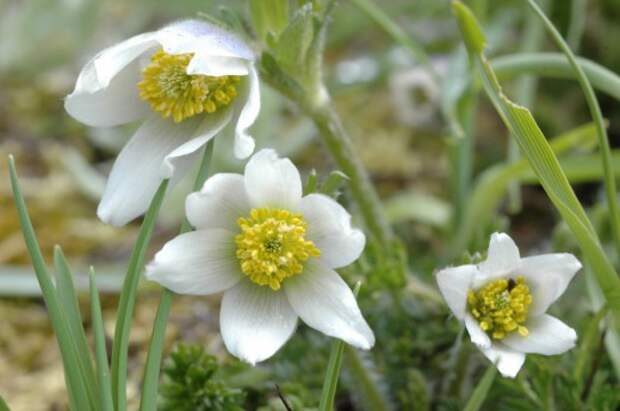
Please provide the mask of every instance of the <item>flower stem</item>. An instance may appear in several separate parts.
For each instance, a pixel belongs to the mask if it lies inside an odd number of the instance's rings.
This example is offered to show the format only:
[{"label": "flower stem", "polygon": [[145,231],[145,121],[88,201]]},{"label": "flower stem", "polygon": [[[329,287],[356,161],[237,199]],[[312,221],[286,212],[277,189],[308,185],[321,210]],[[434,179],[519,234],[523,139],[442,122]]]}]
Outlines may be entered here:
[{"label": "flower stem", "polygon": [[362,398],[365,408],[370,411],[388,411],[392,409],[391,405],[384,395],[384,394],[377,384],[374,377],[370,373],[359,354],[352,346],[345,346],[344,354],[347,360],[348,370],[354,386],[358,390],[357,394]]},{"label": "flower stem", "polygon": [[352,195],[358,206],[366,226],[376,241],[387,246],[393,239],[394,235],[388,222],[376,191],[365,168],[354,149],[350,138],[343,127],[340,119],[333,107],[327,102],[318,107],[313,108],[302,105],[317,127],[326,145],[338,166],[349,178],[349,184]]},{"label": "flower stem", "polygon": [[[156,410],[161,363],[165,333],[174,293],[164,287],[161,292],[160,300],[154,323],[145,366],[143,386],[140,407],[140,411],[152,411]],[[214,146],[213,139],[207,143],[193,187],[193,191],[198,191],[208,176]],[[180,228],[180,234],[190,231],[191,227],[190,223],[185,219]]]}]

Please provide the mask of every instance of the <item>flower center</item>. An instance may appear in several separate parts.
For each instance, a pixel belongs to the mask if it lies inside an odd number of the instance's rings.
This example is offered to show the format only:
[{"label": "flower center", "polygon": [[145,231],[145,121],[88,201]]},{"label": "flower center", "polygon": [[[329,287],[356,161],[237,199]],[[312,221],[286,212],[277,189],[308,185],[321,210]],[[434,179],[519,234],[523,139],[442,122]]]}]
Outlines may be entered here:
[{"label": "flower center", "polygon": [[523,276],[519,276],[515,279],[500,279],[492,281],[475,291],[471,290],[468,291],[467,303],[471,313],[478,322],[482,329],[495,339],[503,339],[508,333],[516,331],[522,336],[528,336],[528,329],[522,325],[527,319],[528,311],[532,301],[532,296]]},{"label": "flower center", "polygon": [[187,67],[194,53],[180,54],[167,54],[161,49],[152,55],[150,64],[143,69],[143,79],[137,85],[142,99],[148,102],[153,110],[160,113],[164,118],[172,117],[175,123],[204,112],[211,113],[230,104],[237,95],[236,85],[240,82],[239,76],[219,76],[193,75],[187,74]]},{"label": "flower center", "polygon": [[250,215],[246,218],[239,218],[238,223],[242,232],[235,237],[237,248],[236,255],[240,262],[242,271],[256,284],[269,286],[274,290],[279,290],[282,280],[302,272],[304,262],[311,257],[319,257],[320,251],[313,242],[304,238],[306,232],[307,224],[302,215],[281,209],[269,208],[256,208],[251,210]]}]

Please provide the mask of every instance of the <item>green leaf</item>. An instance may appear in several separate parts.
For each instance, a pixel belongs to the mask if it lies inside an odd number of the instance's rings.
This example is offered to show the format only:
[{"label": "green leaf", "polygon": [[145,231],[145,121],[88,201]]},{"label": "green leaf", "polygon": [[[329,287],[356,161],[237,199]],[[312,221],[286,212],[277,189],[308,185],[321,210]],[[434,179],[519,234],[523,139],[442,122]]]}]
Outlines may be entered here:
[{"label": "green leaf", "polygon": [[[166,326],[174,295],[172,291],[164,288],[161,293],[160,301],[153,326],[151,338],[149,345],[144,373],[144,378],[140,406],[140,411],[156,411],[161,363]],[[213,155],[214,147],[214,140],[212,139],[207,144],[204,150],[201,161],[193,186],[193,191],[198,191],[203,185],[209,175],[209,169]],[[192,228],[189,222],[186,218],[180,228],[180,233],[189,232]]]},{"label": "green leaf", "polygon": [[[512,54],[498,57],[491,59],[491,65],[497,76],[501,79],[523,74],[535,74],[539,76],[554,78],[575,78],[575,73],[571,66],[564,56],[560,53],[544,52],[546,53],[524,53]],[[584,58],[578,57],[577,60],[589,80],[596,89],[613,97],[620,101],[620,77],[612,71],[597,63]]]},{"label": "green leaf", "polygon": [[[550,199],[575,236],[586,259],[593,268],[593,272],[614,318],[616,328],[620,329],[620,279],[603,250],[596,233],[583,208],[574,193],[552,149],[531,114],[527,109],[512,102],[504,95],[493,71],[484,54],[471,52],[470,56],[482,79],[483,87],[501,118],[519,144],[522,152],[529,162]],[[470,10],[460,2],[455,1],[452,6],[466,41],[477,41],[468,48],[473,51],[479,50],[484,43],[478,37],[467,33],[473,30],[479,33],[478,25]]]},{"label": "green leaf", "polygon": [[449,224],[452,209],[449,203],[444,200],[425,192],[414,189],[404,191],[389,198],[384,201],[384,206],[387,217],[392,224],[397,224],[406,221],[414,221],[418,222],[439,228],[445,228]]},{"label": "green leaf", "polygon": [[269,34],[277,38],[288,24],[289,10],[288,0],[250,0],[249,3],[252,20],[255,29],[259,37],[265,42]]},{"label": "green leaf", "polygon": [[326,180],[322,183],[319,191],[322,193],[331,197],[335,197],[341,185],[346,181],[350,180],[348,176],[341,171],[335,170],[330,173]]},{"label": "green leaf", "polygon": [[617,254],[620,255],[620,210],[618,205],[616,183],[613,170],[610,146],[605,124],[599,104],[592,87],[584,71],[578,63],[573,53],[560,34],[555,27],[536,3],[532,0],[527,0],[529,5],[539,17],[557,45],[565,55],[573,70],[583,92],[597,131],[599,147],[604,173],[604,183],[611,224],[612,232],[616,247]]},{"label": "green leaf", "polygon": [[490,364],[479,383],[477,385],[468,401],[463,410],[464,411],[478,411],[482,406],[494,381],[497,371],[495,364]]},{"label": "green leaf", "polygon": [[11,184],[23,235],[46,305],[48,309],[51,323],[56,335],[63,362],[67,387],[74,411],[90,409],[98,411],[98,406],[94,396],[90,395],[90,389],[87,385],[78,360],[78,355],[70,329],[65,320],[65,316],[53,283],[48,273],[27,209],[21,190],[18,179],[13,156],[9,156],[9,169]]},{"label": "green leaf", "polygon": [[[463,223],[458,230],[452,248],[452,255],[456,256],[468,248],[475,236],[477,230],[486,228],[489,222],[505,195],[509,184],[522,178],[531,170],[527,159],[522,159],[511,164],[503,164],[492,167],[484,171],[477,179],[466,207]],[[554,152],[559,155],[571,149],[589,145],[596,139],[594,126],[590,124],[572,130],[552,140],[551,147]]]},{"label": "green leaf", "polygon": [[135,245],[132,253],[120,298],[117,315],[112,354],[112,391],[116,411],[126,411],[126,390],[128,345],[137,288],[144,263],[145,254],[147,250],[156,220],[168,186],[168,180],[164,180],[156,192],[146,213]]},{"label": "green leaf", "polygon": [[317,173],[315,169],[312,169],[310,172],[304,185],[303,191],[303,195],[305,196],[312,193],[316,192],[318,182]]},{"label": "green leaf", "polygon": [[[331,350],[326,373],[322,389],[319,407],[319,411],[334,411],[334,401],[341,369],[344,349],[346,344],[343,340],[334,339]],[[354,291],[354,295],[357,296],[362,282],[358,282],[355,287]]]},{"label": "green leaf", "polygon": [[312,6],[307,4],[296,11],[290,23],[282,33],[274,49],[274,55],[277,61],[284,70],[292,76],[301,71],[305,78],[306,62],[306,56],[314,37],[314,27]]},{"label": "green leaf", "polygon": [[10,410],[8,406],[2,397],[1,395],[0,398],[0,411],[10,411]]},{"label": "green leaf", "polygon": [[110,375],[108,364],[108,358],[106,348],[105,334],[101,309],[98,292],[95,280],[95,273],[93,268],[91,267],[89,272],[90,300],[92,325],[94,337],[97,372],[97,384],[98,385],[102,411],[114,411]]},{"label": "green leaf", "polygon": [[583,385],[586,372],[586,368],[590,362],[594,352],[598,347],[601,333],[600,328],[601,321],[607,313],[607,308],[603,306],[588,322],[585,332],[580,337],[580,342],[577,351],[577,355],[573,371],[573,376],[578,385],[580,392]]},{"label": "green leaf", "polygon": [[88,345],[79,308],[75,287],[73,281],[73,276],[60,246],[54,247],[54,263],[56,274],[56,287],[59,303],[65,315],[66,322],[72,335],[72,339],[75,345],[78,356],[78,360],[86,383],[89,387],[96,387],[96,382],[95,373],[90,351]]}]

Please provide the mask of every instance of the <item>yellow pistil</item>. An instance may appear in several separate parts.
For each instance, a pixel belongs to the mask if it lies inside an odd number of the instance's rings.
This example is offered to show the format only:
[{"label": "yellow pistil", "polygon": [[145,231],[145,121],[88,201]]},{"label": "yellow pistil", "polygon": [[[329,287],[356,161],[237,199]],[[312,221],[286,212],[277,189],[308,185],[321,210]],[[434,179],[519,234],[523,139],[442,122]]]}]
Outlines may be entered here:
[{"label": "yellow pistil", "polygon": [[148,102],[153,110],[160,113],[164,118],[172,117],[175,123],[204,112],[211,113],[230,104],[237,95],[236,85],[240,82],[239,76],[219,76],[193,75],[187,74],[187,67],[194,53],[172,55],[160,50],[152,55],[150,64],[143,69],[143,79],[137,85],[142,99]]},{"label": "yellow pistil", "polygon": [[250,215],[246,218],[239,218],[238,223],[242,232],[235,237],[237,248],[236,255],[240,262],[242,271],[256,284],[269,286],[274,290],[279,290],[282,280],[302,272],[304,263],[311,257],[318,257],[320,252],[313,242],[304,238],[306,232],[307,224],[302,215],[281,209],[269,208],[256,208],[251,210]]},{"label": "yellow pistil", "polygon": [[502,340],[508,333],[516,331],[523,337],[528,336],[528,330],[523,324],[527,319],[528,311],[532,301],[532,296],[523,276],[519,276],[515,279],[499,279],[492,281],[475,291],[469,289],[467,300],[468,306],[471,313],[485,332],[495,339]]}]

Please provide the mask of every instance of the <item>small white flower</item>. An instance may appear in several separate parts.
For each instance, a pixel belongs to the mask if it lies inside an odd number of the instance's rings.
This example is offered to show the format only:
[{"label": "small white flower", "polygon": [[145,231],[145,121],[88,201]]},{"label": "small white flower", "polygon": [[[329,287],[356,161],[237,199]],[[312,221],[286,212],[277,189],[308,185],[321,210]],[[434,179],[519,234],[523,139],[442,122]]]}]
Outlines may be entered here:
[{"label": "small white flower", "polygon": [[440,290],[450,309],[459,320],[464,322],[472,341],[490,361],[494,362],[501,374],[507,377],[515,377],[525,361],[525,353],[553,355],[562,353],[574,347],[577,339],[576,331],[558,319],[545,313],[549,307],[564,293],[570,281],[582,265],[572,254],[564,253],[550,254],[521,258],[517,246],[507,234],[495,232],[491,237],[487,260],[477,265],[465,265],[443,269],[437,273],[436,278]]},{"label": "small white flower", "polygon": [[231,121],[235,126],[234,153],[239,158],[247,158],[254,151],[254,140],[246,133],[257,117],[260,107],[258,79],[254,65],[255,56],[251,49],[233,34],[209,23],[195,20],[187,20],[171,24],[157,31],[140,34],[102,51],[84,66],[77,80],[74,91],[65,99],[65,108],[70,115],[81,122],[94,127],[108,127],[143,120],[142,124],[118,156],[112,170],[98,210],[99,218],[108,223],[120,226],[143,214],[162,179],[171,177],[171,185],[178,181],[191,167],[201,148]]},{"label": "small white flower", "polygon": [[296,327],[298,315],[308,325],[330,336],[339,338],[356,347],[369,350],[374,344],[374,335],[364,319],[351,290],[334,269],[348,265],[359,257],[365,245],[365,236],[361,231],[351,227],[351,217],[345,209],[332,199],[322,194],[310,194],[303,197],[300,173],[290,160],[279,158],[274,150],[261,150],[247,162],[244,175],[223,173],[214,175],[206,181],[201,191],[189,195],[186,202],[186,216],[197,231],[182,234],[168,242],[147,267],[146,276],[177,293],[203,295],[224,292],[220,315],[220,328],[225,345],[232,354],[252,364],[269,358],[290,338]]}]

